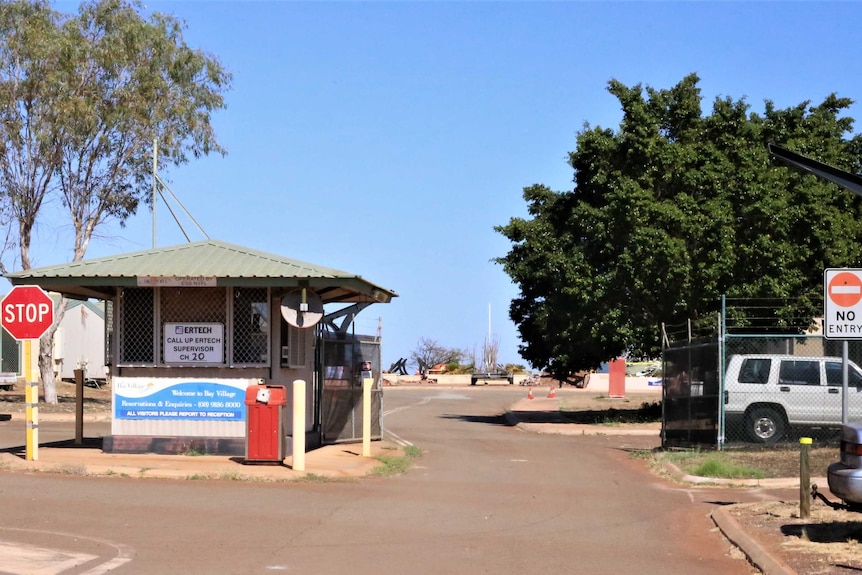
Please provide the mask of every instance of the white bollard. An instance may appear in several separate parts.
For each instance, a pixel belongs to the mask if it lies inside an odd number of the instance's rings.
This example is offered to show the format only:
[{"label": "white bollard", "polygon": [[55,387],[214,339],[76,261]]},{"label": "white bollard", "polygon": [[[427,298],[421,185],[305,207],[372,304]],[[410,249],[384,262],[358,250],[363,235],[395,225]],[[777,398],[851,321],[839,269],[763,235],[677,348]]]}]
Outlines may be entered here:
[{"label": "white bollard", "polygon": [[296,471],[305,471],[305,430],[306,408],[306,382],[303,380],[295,380],[293,383],[293,422],[292,431],[293,435],[292,440],[292,469]]},{"label": "white bollard", "polygon": [[371,377],[363,378],[363,444],[362,453],[363,457],[370,457],[371,453],[370,445],[371,435],[371,392],[374,381]]}]

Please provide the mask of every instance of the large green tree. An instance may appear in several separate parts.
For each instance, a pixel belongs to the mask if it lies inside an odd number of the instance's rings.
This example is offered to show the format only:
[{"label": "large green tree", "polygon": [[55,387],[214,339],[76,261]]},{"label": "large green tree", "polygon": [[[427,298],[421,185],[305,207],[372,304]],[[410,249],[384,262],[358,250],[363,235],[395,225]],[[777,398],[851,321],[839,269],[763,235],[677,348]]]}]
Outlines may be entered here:
[{"label": "large green tree", "polygon": [[[153,143],[157,140],[160,164],[177,165],[209,152],[223,153],[210,122],[212,113],[225,107],[223,94],[229,87],[231,76],[214,56],[186,45],[182,37],[183,23],[171,16],[155,13],[147,16],[139,1],[97,0],[82,3],[76,15],[59,13],[43,0],[0,0],[0,213],[9,223],[6,247],[18,246],[14,261],[29,270],[32,229],[39,223],[43,205],[52,197],[68,210],[69,222],[47,221],[42,223],[55,228],[71,224],[74,234],[72,261],[83,259],[94,232],[109,219],[122,222],[135,213],[140,203],[150,201]],[[50,358],[52,330],[41,340],[40,366],[46,401],[57,401]],[[57,324],[66,306],[58,306]],[[0,261],[0,270],[7,271],[6,261]]]},{"label": "large green tree", "polygon": [[534,366],[563,377],[623,354],[657,355],[661,348],[661,323],[715,322],[722,297],[786,299],[772,320],[779,326],[804,326],[821,311],[823,268],[862,265],[862,199],[814,176],[773,163],[766,147],[770,141],[850,172],[860,172],[862,137],[852,136],[853,120],[844,114],[852,102],[832,94],[817,106],[807,102],[783,110],[766,100],[763,113],[753,113],[745,99],[716,98],[708,115],[704,115],[698,77],[692,74],[672,88],[663,90],[611,81],[607,90],[620,102],[623,117],[617,130],[586,126],[577,135],[576,150],[569,154],[575,185],[571,191],[557,192],[538,184],[523,190],[530,218],[515,218],[495,229],[513,243],[510,252],[497,260],[521,290],[509,309],[522,337],[521,355]]}]

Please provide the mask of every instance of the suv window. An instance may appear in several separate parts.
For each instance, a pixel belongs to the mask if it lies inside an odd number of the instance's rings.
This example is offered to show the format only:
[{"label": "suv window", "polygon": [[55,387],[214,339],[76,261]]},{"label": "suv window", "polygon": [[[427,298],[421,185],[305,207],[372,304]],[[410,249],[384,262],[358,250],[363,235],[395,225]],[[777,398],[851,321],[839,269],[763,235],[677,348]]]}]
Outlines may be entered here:
[{"label": "suv window", "polygon": [[779,385],[820,385],[820,361],[782,360],[779,372]]},{"label": "suv window", "polygon": [[771,360],[766,358],[749,358],[744,360],[737,380],[742,383],[766,384],[769,376],[771,364]]},{"label": "suv window", "polygon": [[[826,364],[826,368],[827,384],[831,386],[841,386],[843,382],[842,365],[840,362],[832,361],[828,361]],[[851,366],[848,366],[848,386],[862,387],[862,375],[855,369]]]}]

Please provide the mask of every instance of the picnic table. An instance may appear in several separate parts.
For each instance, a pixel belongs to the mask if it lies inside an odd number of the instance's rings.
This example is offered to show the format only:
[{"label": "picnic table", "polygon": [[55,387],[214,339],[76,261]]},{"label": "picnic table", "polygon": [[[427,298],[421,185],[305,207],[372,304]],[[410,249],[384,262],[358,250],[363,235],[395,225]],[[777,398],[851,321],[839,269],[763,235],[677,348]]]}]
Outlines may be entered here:
[{"label": "picnic table", "polygon": [[12,391],[14,387],[17,382],[17,374],[12,372],[0,372],[0,390],[7,391]]},{"label": "picnic table", "polygon": [[506,379],[510,385],[514,383],[514,373],[473,373],[471,376],[471,385],[476,385],[478,381],[483,380],[485,381],[485,385],[487,385],[489,380],[497,380]]}]

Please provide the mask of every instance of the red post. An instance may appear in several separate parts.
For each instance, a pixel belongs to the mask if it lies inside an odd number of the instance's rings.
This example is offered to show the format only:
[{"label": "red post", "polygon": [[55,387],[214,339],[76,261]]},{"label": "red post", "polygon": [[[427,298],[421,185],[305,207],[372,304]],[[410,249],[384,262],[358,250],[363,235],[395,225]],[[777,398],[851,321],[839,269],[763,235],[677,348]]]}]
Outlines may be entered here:
[{"label": "red post", "polygon": [[616,398],[621,398],[625,397],[625,378],[626,374],[625,367],[625,359],[614,359],[609,364],[609,397]]}]

